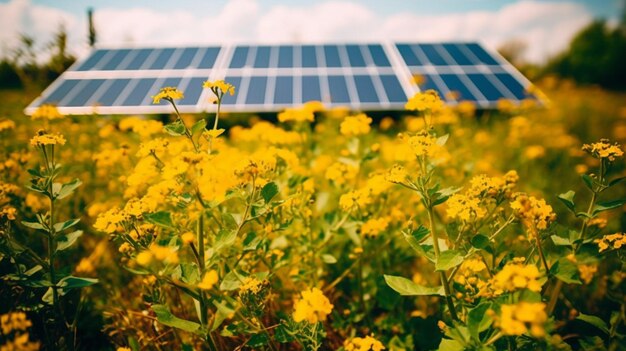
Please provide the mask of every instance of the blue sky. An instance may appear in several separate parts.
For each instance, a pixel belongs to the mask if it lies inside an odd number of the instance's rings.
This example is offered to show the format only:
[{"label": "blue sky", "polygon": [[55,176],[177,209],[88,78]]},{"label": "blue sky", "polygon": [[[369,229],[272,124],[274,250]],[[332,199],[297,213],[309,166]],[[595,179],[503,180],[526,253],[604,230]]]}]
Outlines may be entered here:
[{"label": "blue sky", "polygon": [[70,50],[80,57],[90,51],[86,43],[86,8],[94,7],[98,42],[102,46],[149,46],[229,43],[236,42],[269,43],[408,41],[477,41],[494,50],[511,41],[526,44],[525,58],[532,62],[542,62],[564,50],[573,36],[595,18],[604,18],[615,24],[621,16],[625,0],[367,0],[208,0],[202,1],[103,0],[0,0],[0,55],[7,55],[18,43],[19,34],[24,33],[31,35],[44,47],[61,25],[68,30]]}]

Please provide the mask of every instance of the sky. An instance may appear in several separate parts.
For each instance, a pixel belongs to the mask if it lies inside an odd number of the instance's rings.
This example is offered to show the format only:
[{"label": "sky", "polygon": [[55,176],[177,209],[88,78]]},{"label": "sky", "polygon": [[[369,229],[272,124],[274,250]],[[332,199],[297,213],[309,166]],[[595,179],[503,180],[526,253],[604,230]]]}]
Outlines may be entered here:
[{"label": "sky", "polygon": [[455,41],[477,41],[494,50],[508,42],[515,41],[525,43],[524,60],[540,64],[565,49],[573,36],[595,18],[601,18],[615,24],[621,16],[626,0],[371,0],[210,0],[201,1],[181,0],[175,1],[119,0],[0,0],[0,56],[7,56],[19,43],[19,35],[23,33],[34,37],[39,49],[45,48],[61,25],[69,32],[69,50],[80,58],[90,52],[87,43],[87,8],[93,8],[98,44],[102,46],[151,46],[234,43],[292,43],[406,41],[411,42]]}]

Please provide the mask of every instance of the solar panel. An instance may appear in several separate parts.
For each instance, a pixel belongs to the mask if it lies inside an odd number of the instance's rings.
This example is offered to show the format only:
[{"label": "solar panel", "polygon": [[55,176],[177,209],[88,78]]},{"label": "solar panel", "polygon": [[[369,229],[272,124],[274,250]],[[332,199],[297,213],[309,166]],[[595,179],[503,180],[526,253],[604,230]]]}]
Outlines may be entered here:
[{"label": "solar panel", "polygon": [[153,106],[151,96],[156,95],[162,86],[176,86],[185,93],[185,98],[179,101],[180,111],[190,113],[210,111],[216,107],[209,102],[207,91],[202,89],[202,81],[223,79],[236,86],[236,96],[224,96],[223,110],[238,112],[273,112],[314,100],[321,101],[327,107],[345,106],[355,110],[403,110],[408,97],[421,90],[434,89],[451,104],[464,100],[474,101],[480,108],[493,108],[502,97],[516,101],[533,97],[525,90],[530,83],[502,57],[492,54],[476,43],[371,43],[367,44],[271,45],[228,45],[220,47],[118,48],[97,48],[87,57],[75,64],[44,91],[24,112],[31,115],[40,104],[55,104],[64,114],[105,114],[170,113],[170,108],[166,102]]}]

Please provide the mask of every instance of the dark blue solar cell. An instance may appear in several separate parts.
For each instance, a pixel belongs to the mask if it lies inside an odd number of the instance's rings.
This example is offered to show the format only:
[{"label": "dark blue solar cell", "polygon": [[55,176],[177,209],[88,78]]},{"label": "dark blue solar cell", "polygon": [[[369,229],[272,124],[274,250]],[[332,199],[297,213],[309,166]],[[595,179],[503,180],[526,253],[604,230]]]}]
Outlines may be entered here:
[{"label": "dark blue solar cell", "polygon": [[163,69],[169,61],[175,50],[176,49],[169,48],[167,49],[161,49],[156,58],[150,65],[147,69]]},{"label": "dark blue solar cell", "polygon": [[97,101],[92,101],[92,103],[101,105],[106,106],[111,106],[116,101],[118,97],[131,80],[129,79],[115,79],[109,86],[107,90],[100,96]]},{"label": "dark blue solar cell", "polygon": [[328,76],[329,85],[330,91],[330,97],[331,103],[337,104],[338,103],[350,103],[350,98],[347,87],[345,77],[343,76]]},{"label": "dark blue solar cell", "polygon": [[281,68],[287,68],[292,67],[294,66],[293,59],[293,47],[289,46],[280,46],[279,48],[278,61],[278,67]]},{"label": "dark blue solar cell", "polygon": [[302,67],[318,67],[316,51],[316,47],[314,46],[306,45],[308,46],[302,46],[302,52],[301,56],[302,62]]},{"label": "dark blue solar cell", "polygon": [[152,53],[153,49],[139,49],[133,59],[125,66],[127,67],[120,67],[120,69],[132,70],[136,70],[140,69],[150,54]]},{"label": "dark blue solar cell", "polygon": [[416,55],[409,45],[405,44],[396,44],[397,48],[405,62],[407,66],[418,66],[423,64],[418,60],[418,59]]},{"label": "dark blue solar cell", "polygon": [[458,44],[442,44],[445,49],[450,55],[458,65],[472,65],[474,64],[466,55],[461,49]]},{"label": "dark blue solar cell", "polygon": [[222,99],[222,104],[227,105],[232,105],[236,103],[237,97],[241,92],[240,93],[241,82],[242,78],[234,76],[235,77],[225,77],[224,81],[234,86],[235,86],[235,93],[232,97],[230,94],[225,94]]},{"label": "dark blue solar cell", "polygon": [[184,98],[177,103],[180,105],[196,105],[198,102],[203,90],[203,82],[207,80],[206,77],[195,77],[190,80],[185,89],[184,94]]},{"label": "dark blue solar cell", "polygon": [[425,74],[420,76],[423,78],[423,82],[419,85],[420,90],[422,91],[431,90],[429,89],[435,90],[442,98],[445,94],[445,92],[436,83],[433,76]]},{"label": "dark blue solar cell", "polygon": [[367,45],[374,63],[376,66],[385,67],[389,67],[390,63],[385,52],[384,51],[381,45],[376,44],[374,45]]},{"label": "dark blue solar cell", "polygon": [[84,71],[92,69],[102,58],[109,50],[97,50],[90,55],[77,69],[77,71]]},{"label": "dark blue solar cell", "polygon": [[479,45],[475,43],[468,43],[470,44],[466,44],[466,46],[476,57],[481,63],[489,65],[499,65],[499,63],[488,53]]},{"label": "dark blue solar cell", "polygon": [[304,103],[310,101],[321,101],[322,99],[321,95],[320,82],[320,76],[302,76],[302,102]]},{"label": "dark blue solar cell", "polygon": [[441,74],[440,76],[450,91],[458,93],[457,100],[472,100],[476,101],[480,99],[474,96],[464,82],[460,79],[458,75],[454,74]]},{"label": "dark blue solar cell", "polygon": [[190,67],[191,64],[193,60],[199,49],[197,48],[185,48],[177,60],[172,68],[175,69],[184,69]]},{"label": "dark blue solar cell", "polygon": [[360,102],[369,103],[380,102],[373,84],[371,77],[368,75],[355,75],[354,78],[356,87]]},{"label": "dark blue solar cell", "polygon": [[217,57],[220,51],[220,48],[210,47],[211,48],[207,48],[199,64],[198,63],[198,68],[202,69],[206,69],[213,68],[214,65],[217,59]]},{"label": "dark blue solar cell", "polygon": [[52,91],[52,93],[43,99],[42,103],[46,103],[57,104],[77,85],[80,80],[65,80],[58,86]]},{"label": "dark blue solar cell", "polygon": [[265,99],[266,86],[267,82],[267,77],[263,76],[255,76],[250,79],[250,83],[248,87],[246,99],[246,104],[263,104]]},{"label": "dark blue solar cell", "polygon": [[260,46],[258,47],[257,48],[256,55],[254,63],[254,67],[257,68],[269,68],[271,48],[267,46]]},{"label": "dark blue solar cell", "polygon": [[416,46],[420,47],[430,62],[434,65],[448,65],[448,64],[445,60],[439,53],[436,48],[435,45],[431,44],[421,44]]},{"label": "dark blue solar cell", "polygon": [[407,101],[407,97],[399,81],[398,80],[397,76],[393,75],[381,75],[380,78],[388,98],[389,102],[396,103],[402,103]]},{"label": "dark blue solar cell", "polygon": [[121,105],[124,106],[141,106],[144,100],[148,94],[152,95],[156,95],[160,87],[155,90],[157,91],[150,91],[156,80],[155,78],[144,78],[137,81],[128,95]]},{"label": "dark blue solar cell", "polygon": [[293,76],[278,76],[276,79],[275,89],[274,96],[274,104],[293,104]]},{"label": "dark blue solar cell", "polygon": [[101,86],[106,80],[104,79],[94,79],[92,80],[88,80],[87,84],[83,85],[81,89],[65,106],[86,106],[89,100],[94,94]]},{"label": "dark blue solar cell", "polygon": [[328,67],[340,67],[342,66],[339,55],[338,48],[336,45],[324,45],[324,49],[326,65]]},{"label": "dark blue solar cell", "polygon": [[235,51],[233,54],[229,68],[241,68],[245,66],[246,64],[249,50],[249,46],[240,46],[235,49]]},{"label": "dark blue solar cell", "polygon": [[356,45],[346,45],[346,48],[350,64],[353,67],[364,67],[366,66],[365,61],[362,54],[360,46]]},{"label": "dark blue solar cell", "polygon": [[521,100],[529,97],[526,92],[525,87],[515,78],[511,75],[507,73],[499,73],[494,75],[506,86],[509,91],[511,91],[516,98]]},{"label": "dark blue solar cell", "polygon": [[488,77],[483,74],[468,74],[468,77],[480,91],[485,98],[490,101],[496,101],[501,98],[505,97],[502,92],[498,90],[488,78]]},{"label": "dark blue solar cell", "polygon": [[116,50],[115,54],[112,56],[110,58],[107,62],[102,65],[95,66],[100,70],[114,70],[118,69],[119,66],[122,61],[126,58],[128,54],[131,50],[127,49],[124,49],[120,50]]}]

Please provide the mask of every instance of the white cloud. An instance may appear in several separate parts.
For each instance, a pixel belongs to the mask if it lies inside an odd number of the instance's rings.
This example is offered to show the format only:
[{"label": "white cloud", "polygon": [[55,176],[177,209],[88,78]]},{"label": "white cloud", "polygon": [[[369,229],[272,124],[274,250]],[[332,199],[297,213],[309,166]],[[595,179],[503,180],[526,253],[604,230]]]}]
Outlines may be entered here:
[{"label": "white cloud", "polygon": [[[140,45],[174,45],[234,42],[323,42],[395,40],[408,41],[478,40],[493,49],[510,40],[521,40],[527,44],[526,59],[536,62],[542,61],[564,49],[574,34],[593,18],[582,5],[564,2],[542,2],[534,0],[524,0],[503,7],[497,11],[479,11],[447,15],[425,15],[414,13],[400,13],[384,16],[357,2],[330,0],[307,6],[277,6],[263,11],[258,0],[231,0],[215,12],[211,13],[177,10],[162,12],[148,8],[104,8],[96,10],[95,17],[99,43],[105,45],[128,43]],[[6,51],[17,44],[18,33],[27,32],[37,37],[40,43],[48,40],[63,22],[70,33],[70,44],[76,53],[85,53],[86,29],[85,19],[57,9],[32,4],[29,0],[12,0],[5,4],[0,4],[0,50]]]}]

